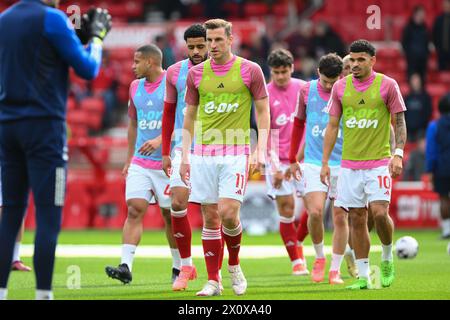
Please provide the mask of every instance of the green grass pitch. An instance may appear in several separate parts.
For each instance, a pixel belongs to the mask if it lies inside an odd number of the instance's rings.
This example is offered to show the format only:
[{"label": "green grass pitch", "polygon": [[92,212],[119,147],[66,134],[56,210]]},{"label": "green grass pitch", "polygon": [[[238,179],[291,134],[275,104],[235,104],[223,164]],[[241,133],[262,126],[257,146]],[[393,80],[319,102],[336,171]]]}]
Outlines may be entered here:
[{"label": "green grass pitch", "polygon": [[[222,296],[206,299],[223,300],[235,299],[240,300],[281,300],[313,299],[320,300],[343,299],[347,300],[356,299],[360,300],[385,299],[450,299],[450,256],[447,252],[448,241],[440,240],[438,231],[414,231],[396,231],[395,240],[404,235],[410,235],[416,238],[419,243],[419,252],[417,258],[410,260],[400,260],[395,256],[396,278],[392,287],[377,290],[349,291],[343,286],[330,286],[326,281],[320,284],[312,283],[309,277],[291,276],[291,266],[287,256],[283,258],[251,259],[241,259],[241,265],[248,281],[248,289],[246,295],[237,297],[233,294],[225,267],[223,273],[225,291]],[[116,280],[110,279],[104,274],[104,266],[109,265],[117,265],[121,258],[65,258],[57,257],[54,278],[54,289],[55,299],[71,300],[76,299],[88,300],[123,299],[197,300],[204,299],[195,296],[196,291],[200,290],[206,281],[206,271],[203,259],[193,258],[198,269],[199,279],[190,282],[187,290],[183,292],[172,292],[170,283],[171,269],[171,260],[160,258],[136,258],[133,269],[133,282],[129,285],[123,285]],[[63,231],[59,239],[59,244],[116,244],[120,247],[121,237],[120,231]],[[9,299],[33,299],[35,281],[33,273],[12,272],[9,281]],[[249,245],[282,245],[279,234],[275,233],[262,236],[250,236],[244,233],[242,246]],[[166,241],[163,232],[144,232],[141,245],[165,245]],[[74,265],[80,268],[80,289],[69,289],[68,285],[72,284],[68,267]],[[381,252],[375,252],[370,255],[370,265],[379,265]],[[350,284],[354,281],[348,275],[344,261],[341,270],[345,284]],[[23,244],[32,244],[34,234],[30,232],[26,232]],[[200,232],[196,231],[193,235],[193,245],[201,245]],[[331,245],[331,233],[327,232],[325,238],[325,245]],[[371,236],[373,245],[381,244],[373,231]],[[308,268],[312,267],[313,257],[307,256]],[[25,256],[24,261],[31,265],[32,259]],[[312,245],[309,236],[305,241],[305,245]],[[327,270],[331,260],[328,255]]]}]

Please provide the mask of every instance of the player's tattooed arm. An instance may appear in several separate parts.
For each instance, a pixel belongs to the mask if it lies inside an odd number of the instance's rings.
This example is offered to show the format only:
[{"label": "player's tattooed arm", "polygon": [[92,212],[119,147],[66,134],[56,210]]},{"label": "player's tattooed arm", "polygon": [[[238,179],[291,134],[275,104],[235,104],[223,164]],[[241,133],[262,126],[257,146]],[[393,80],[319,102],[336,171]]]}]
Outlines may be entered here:
[{"label": "player's tattooed arm", "polygon": [[389,164],[389,171],[392,178],[397,178],[402,174],[403,168],[402,160],[404,147],[406,143],[406,138],[407,132],[405,119],[404,112],[399,112],[394,115],[394,123],[393,123],[395,131],[395,151],[394,156],[391,160]]},{"label": "player's tattooed arm", "polygon": [[395,139],[396,149],[400,149],[403,150],[406,143],[407,135],[407,131],[404,112],[400,112],[395,114],[394,129],[395,127]]},{"label": "player's tattooed arm", "polygon": [[396,146],[395,137],[395,132],[393,127],[391,124],[390,129],[390,138],[391,154],[393,155],[395,151]]}]

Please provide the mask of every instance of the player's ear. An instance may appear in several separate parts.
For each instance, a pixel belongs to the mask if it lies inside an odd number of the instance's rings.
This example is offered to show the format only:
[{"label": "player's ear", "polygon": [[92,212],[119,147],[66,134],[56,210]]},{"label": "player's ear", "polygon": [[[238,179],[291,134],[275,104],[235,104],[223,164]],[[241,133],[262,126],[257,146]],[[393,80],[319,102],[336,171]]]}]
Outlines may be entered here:
[{"label": "player's ear", "polygon": [[376,61],[376,56],[372,56],[374,57],[371,57],[371,63],[372,67],[375,65]]}]

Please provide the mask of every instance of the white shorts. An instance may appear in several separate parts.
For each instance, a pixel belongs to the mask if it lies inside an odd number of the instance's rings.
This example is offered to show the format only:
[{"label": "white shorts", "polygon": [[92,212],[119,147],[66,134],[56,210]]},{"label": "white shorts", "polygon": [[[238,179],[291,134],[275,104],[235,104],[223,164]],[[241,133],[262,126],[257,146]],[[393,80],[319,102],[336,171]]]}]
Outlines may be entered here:
[{"label": "white shorts", "polygon": [[336,199],[338,177],[340,173],[340,167],[336,166],[330,167],[330,185],[329,187],[325,185],[321,182],[320,177],[321,166],[316,165],[312,164],[304,164],[304,168],[303,173],[305,181],[305,194],[312,192],[323,192],[327,193],[330,199]]},{"label": "white shorts", "polygon": [[170,208],[171,204],[169,183],[169,179],[165,174],[163,170],[146,169],[134,164],[131,164],[128,170],[126,181],[126,200],[139,198],[140,199],[144,199],[151,203],[157,202],[161,208]]},{"label": "white shorts", "polygon": [[335,202],[335,206],[339,207],[354,208],[361,208],[366,207],[367,203],[375,201],[385,201],[390,202],[391,194],[392,180],[389,171],[388,166],[384,166],[372,169],[357,169],[359,170],[345,168],[341,168],[338,183],[338,190],[337,199]]},{"label": "white shorts", "polygon": [[248,155],[203,156],[197,155],[191,155],[191,170],[190,179],[191,191],[189,201],[204,204],[213,204],[218,203],[219,198],[230,198],[242,202],[245,193],[248,177],[248,167],[249,163]]},{"label": "white shorts", "polygon": [[[295,193],[297,197],[304,197],[304,177],[302,176],[299,182],[293,178],[289,181],[283,179],[280,189],[276,189],[273,185],[273,176],[270,174],[266,174],[265,176],[267,188],[267,195],[272,199],[276,199],[277,196],[283,196],[290,195]],[[281,164],[281,168],[283,175],[290,166],[286,164]],[[266,172],[272,172],[270,166],[266,166]],[[301,169],[303,172],[303,164],[301,164]]]},{"label": "white shorts", "polygon": [[173,154],[172,163],[172,171],[170,177],[170,188],[179,187],[189,188],[188,187],[181,179],[180,172],[180,167],[182,160],[182,154],[181,150],[174,150]]}]

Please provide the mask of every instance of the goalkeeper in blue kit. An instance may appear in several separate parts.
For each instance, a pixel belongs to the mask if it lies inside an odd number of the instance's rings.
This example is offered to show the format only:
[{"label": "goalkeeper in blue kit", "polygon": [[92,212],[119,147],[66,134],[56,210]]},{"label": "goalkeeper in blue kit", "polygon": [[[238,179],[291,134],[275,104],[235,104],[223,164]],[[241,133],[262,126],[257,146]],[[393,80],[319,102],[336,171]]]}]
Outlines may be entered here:
[{"label": "goalkeeper in blue kit", "polygon": [[3,211],[0,223],[0,299],[7,299],[7,286],[15,241],[25,213],[30,188],[34,195],[36,211],[36,225],[35,248],[33,262],[36,275],[36,299],[53,299],[52,281],[57,240],[61,224],[62,208],[64,204],[67,160],[66,129],[65,125],[69,67],[73,67],[76,73],[81,77],[88,80],[96,77],[101,66],[102,46],[103,40],[111,28],[111,17],[105,9],[94,9],[82,18],[81,29],[76,33],[68,18],[62,11],[58,10],[59,0],[22,0],[13,5],[0,15],[0,157]]}]

